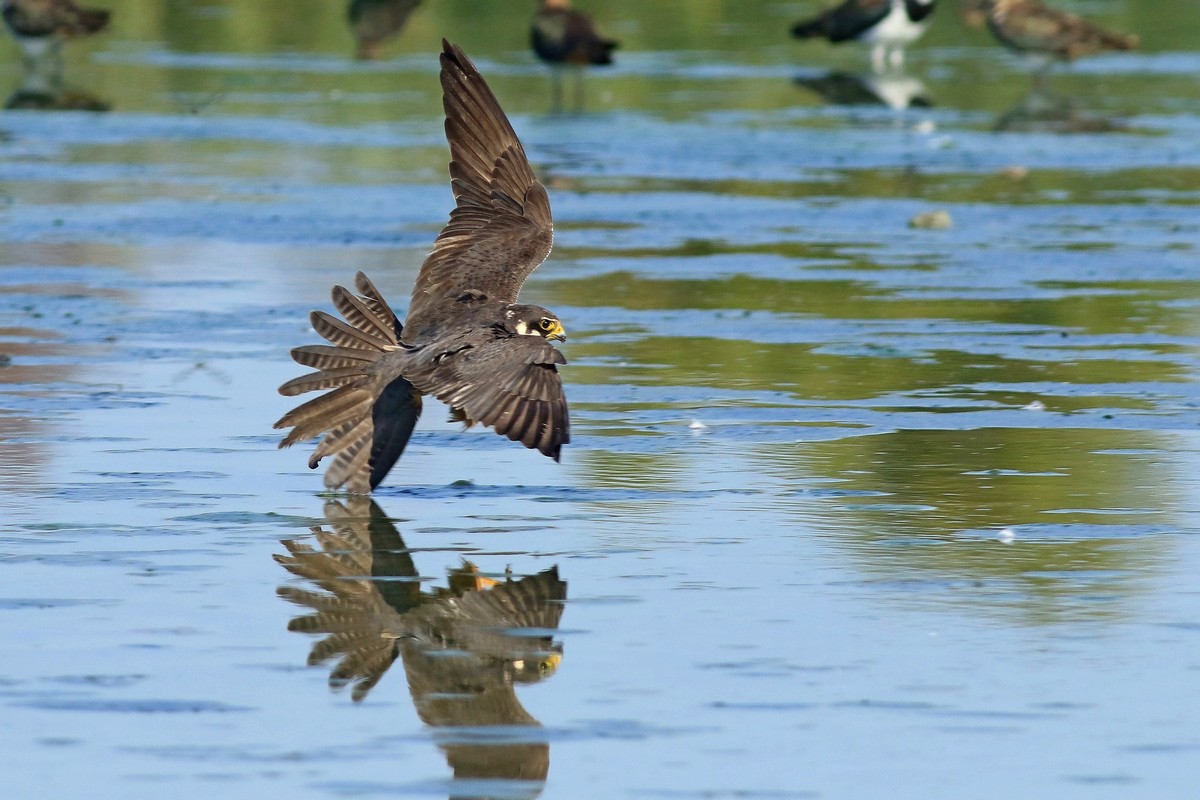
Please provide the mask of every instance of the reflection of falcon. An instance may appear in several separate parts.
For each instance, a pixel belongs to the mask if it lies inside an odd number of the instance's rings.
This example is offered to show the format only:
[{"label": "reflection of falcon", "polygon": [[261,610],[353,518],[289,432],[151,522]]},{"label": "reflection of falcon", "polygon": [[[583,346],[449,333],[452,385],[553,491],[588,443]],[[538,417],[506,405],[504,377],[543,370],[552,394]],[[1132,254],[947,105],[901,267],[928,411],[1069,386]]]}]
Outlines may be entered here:
[{"label": "reflection of falcon", "polygon": [[997,40],[1014,51],[1044,55],[1067,61],[1106,50],[1129,50],[1138,46],[1139,40],[1137,36],[1109,31],[1076,15],[1049,7],[1036,0],[985,0],[982,7],[986,15],[987,25]]},{"label": "reflection of falcon", "polygon": [[347,18],[357,44],[356,57],[361,60],[373,60],[379,58],[381,48],[383,43],[400,33],[421,0],[351,0],[347,10]]},{"label": "reflection of falcon", "polygon": [[[561,648],[552,642],[552,631],[558,627],[567,589],[554,567],[526,578],[497,582],[483,577],[469,562],[450,573],[449,588],[422,592],[417,571],[400,535],[376,504],[364,498],[351,498],[349,509],[340,503],[326,503],[325,516],[332,531],[313,528],[320,550],[294,540],[284,541],[290,555],[275,557],[287,570],[316,584],[316,591],[285,584],[278,591],[281,597],[316,612],[290,620],[289,630],[326,635],[314,644],[308,659],[310,665],[340,658],[330,675],[331,687],[353,683],[352,698],[361,702],[398,657],[402,657],[412,697],[420,718],[430,726],[540,725],[518,702],[513,684],[534,682],[553,674],[561,660]],[[454,776],[544,780],[548,766],[548,746],[544,741],[515,743],[509,737],[493,745],[477,740],[444,745]]]},{"label": "reflection of falcon", "polygon": [[107,26],[110,14],[107,10],[81,8],[70,0],[4,0],[2,14],[7,27],[18,37],[38,38],[43,37],[72,38],[97,33]]},{"label": "reflection of falcon", "polygon": [[450,174],[457,205],[420,270],[404,325],[362,272],[356,278],[357,295],[335,286],[332,300],[346,321],[316,310],[311,317],[315,330],[332,344],[294,348],[291,355],[299,363],[319,370],[283,384],[279,391],[288,396],[316,390],[333,390],[290,411],[274,427],[292,427],[281,447],[324,434],[309,463],[314,468],[325,455],[335,457],[325,476],[326,487],[365,493],[375,488],[400,456],[420,415],[422,394],[431,394],[450,405],[454,419],[479,422],[556,460],[569,437],[568,409],[556,366],[566,361],[550,341],[565,339],[562,323],[544,307],[515,303],[522,284],[549,253],[554,235],[547,191],[535,177],[520,142],[487,84],[461,49],[443,41],[441,80],[451,154]]}]

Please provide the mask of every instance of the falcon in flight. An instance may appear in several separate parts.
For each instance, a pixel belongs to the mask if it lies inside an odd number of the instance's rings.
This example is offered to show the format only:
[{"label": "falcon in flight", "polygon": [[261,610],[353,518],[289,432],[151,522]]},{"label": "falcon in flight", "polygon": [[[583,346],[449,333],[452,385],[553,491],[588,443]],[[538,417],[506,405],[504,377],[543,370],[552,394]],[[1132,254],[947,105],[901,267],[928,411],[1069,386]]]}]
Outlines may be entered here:
[{"label": "falcon in flight", "polygon": [[279,393],[290,396],[312,391],[331,390],[284,415],[273,427],[292,429],[280,443],[281,448],[322,435],[309,463],[311,469],[330,456],[325,486],[365,494],[376,488],[403,452],[421,412],[422,395],[432,395],[451,407],[452,419],[486,426],[558,461],[562,445],[570,441],[567,404],[557,366],[567,362],[552,342],[566,339],[561,321],[544,307],[516,302],[521,285],[551,251],[553,230],[549,200],[502,108],[478,71],[460,48],[443,40],[440,77],[451,158],[449,169],[456,206],[420,269],[403,324],[365,274],[357,273],[354,292],[335,285],[331,299],[344,320],[319,310],[311,313],[312,326],[330,345],[307,345],[291,350],[292,359],[317,371],[284,383]]}]

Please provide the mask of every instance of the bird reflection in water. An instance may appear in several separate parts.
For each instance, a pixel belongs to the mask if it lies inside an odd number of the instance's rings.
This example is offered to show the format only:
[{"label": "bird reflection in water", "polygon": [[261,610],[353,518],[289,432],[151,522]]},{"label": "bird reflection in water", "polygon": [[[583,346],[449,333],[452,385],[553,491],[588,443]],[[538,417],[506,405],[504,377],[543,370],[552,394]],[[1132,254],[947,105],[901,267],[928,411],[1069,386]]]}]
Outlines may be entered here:
[{"label": "bird reflection in water", "polygon": [[1066,95],[1052,90],[1042,73],[1033,75],[1030,91],[1010,108],[998,116],[992,130],[999,132],[1032,132],[1069,134],[1118,132],[1128,130],[1128,126],[1122,121],[1090,112],[1081,106],[1079,98]]},{"label": "bird reflection in water", "polygon": [[81,8],[69,0],[4,0],[2,14],[6,26],[22,51],[22,73],[20,82],[5,103],[5,109],[107,111],[110,105],[92,94],[66,85],[63,78],[62,45],[64,41],[92,35],[105,29],[109,21],[109,12],[101,9]]},{"label": "bird reflection in water", "polygon": [[917,78],[900,72],[857,74],[841,71],[832,71],[816,76],[798,75],[794,80],[795,84],[818,94],[827,104],[842,106],[885,106],[895,111],[910,108],[928,108],[934,105],[924,83]]},{"label": "bird reflection in water", "polygon": [[56,49],[51,49],[23,59],[21,81],[5,101],[4,108],[11,110],[88,111],[97,112],[108,111],[111,107],[108,102],[91,93],[66,84],[63,77],[63,64],[61,53]]},{"label": "bird reflection in water", "polygon": [[352,0],[347,7],[347,19],[356,42],[356,57],[360,60],[375,60],[380,58],[382,45],[402,32],[414,10],[420,5],[421,0]]},{"label": "bird reflection in water", "polygon": [[506,796],[538,796],[549,767],[549,746],[542,736],[529,732],[541,724],[526,711],[515,695],[516,683],[535,683],[552,675],[561,661],[561,646],[553,641],[566,597],[566,585],[554,567],[520,579],[490,580],[468,561],[449,571],[448,586],[424,592],[413,560],[398,531],[377,504],[364,497],[352,497],[346,503],[328,502],[324,508],[326,527],[313,527],[317,547],[298,540],[284,540],[288,554],[274,557],[288,571],[315,584],[317,591],[286,583],[277,590],[281,597],[312,612],[291,619],[288,630],[323,635],[313,646],[307,662],[312,666],[337,659],[328,680],[334,689],[350,685],[352,700],[362,702],[396,659],[401,657],[416,710],[423,723],[438,728],[473,728],[469,733],[439,735],[439,743],[457,780],[496,780],[530,782],[529,788],[515,784]]}]

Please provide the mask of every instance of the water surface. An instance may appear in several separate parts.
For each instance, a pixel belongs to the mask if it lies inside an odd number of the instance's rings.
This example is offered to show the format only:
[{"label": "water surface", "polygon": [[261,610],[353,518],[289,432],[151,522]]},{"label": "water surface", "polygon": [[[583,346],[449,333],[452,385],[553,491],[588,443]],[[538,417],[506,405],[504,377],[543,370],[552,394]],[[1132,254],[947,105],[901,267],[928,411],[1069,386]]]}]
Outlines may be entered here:
[{"label": "water surface", "polygon": [[[1080,12],[1143,36],[1140,52],[1098,57],[1056,72],[1035,92],[1026,68],[944,9],[908,63],[932,106],[905,109],[827,104],[814,88],[866,69],[865,53],[787,40],[804,4],[591,3],[622,47],[615,69],[588,75],[585,112],[550,114],[548,78],[525,49],[525,11],[462,0],[423,6],[380,63],[358,64],[337,4],[150,3],[121,2],[109,34],[66,48],[64,82],[108,112],[8,110],[0,114],[0,451],[0,624],[8,655],[0,672],[5,796],[452,797],[1191,797],[1200,742],[1195,688],[1200,671],[1200,435],[1200,270],[1200,97],[1197,11],[1166,3],[1074,3]],[[271,423],[293,404],[274,388],[297,373],[287,349],[313,340],[306,314],[361,268],[400,306],[450,205],[434,55],[443,35],[462,43],[488,76],[553,196],[556,250],[522,294],[563,317],[574,435],[561,466],[480,429],[462,432],[431,404],[405,457],[370,506],[322,495],[302,450],[279,451]],[[296,620],[330,605],[348,610],[337,637]],[[950,230],[909,227],[917,213],[948,211]],[[528,617],[490,607],[534,591]],[[0,80],[22,81],[15,45]],[[466,622],[445,609],[476,604]]]}]

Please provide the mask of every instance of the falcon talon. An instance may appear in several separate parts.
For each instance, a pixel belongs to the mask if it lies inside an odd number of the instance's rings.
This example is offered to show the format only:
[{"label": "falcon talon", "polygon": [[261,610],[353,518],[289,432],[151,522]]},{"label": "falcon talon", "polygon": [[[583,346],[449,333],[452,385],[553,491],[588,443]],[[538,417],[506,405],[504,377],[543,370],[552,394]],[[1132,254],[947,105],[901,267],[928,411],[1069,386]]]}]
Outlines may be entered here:
[{"label": "falcon talon", "polygon": [[325,456],[333,457],[324,479],[327,488],[365,494],[377,487],[403,453],[421,412],[423,394],[445,401],[462,420],[478,423],[558,461],[562,446],[570,441],[568,407],[557,367],[567,362],[550,340],[565,341],[565,330],[556,316],[543,307],[516,302],[525,279],[547,258],[553,243],[552,217],[546,189],[536,178],[520,142],[490,88],[461,49],[443,40],[440,77],[451,158],[449,169],[456,205],[421,267],[403,324],[364,272],[355,276],[355,292],[335,285],[331,298],[342,319],[318,310],[311,313],[313,329],[331,344],[293,348],[292,359],[317,371],[286,382],[278,389],[283,396],[330,390],[285,414],[273,427],[290,429],[280,447],[321,436],[308,464],[315,468]]}]

